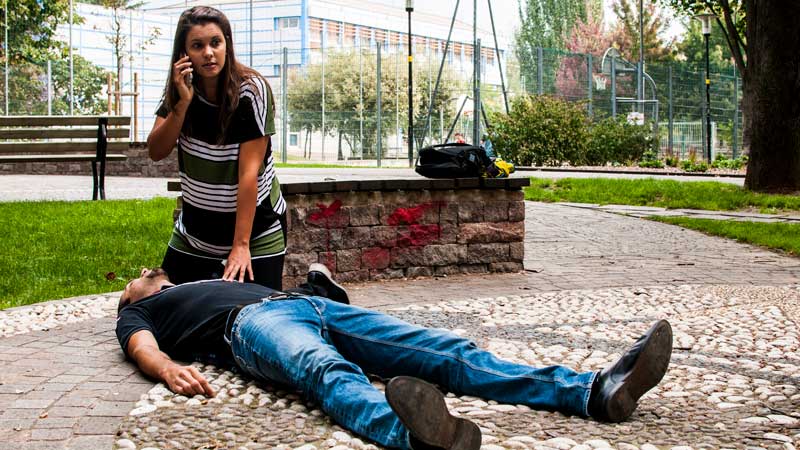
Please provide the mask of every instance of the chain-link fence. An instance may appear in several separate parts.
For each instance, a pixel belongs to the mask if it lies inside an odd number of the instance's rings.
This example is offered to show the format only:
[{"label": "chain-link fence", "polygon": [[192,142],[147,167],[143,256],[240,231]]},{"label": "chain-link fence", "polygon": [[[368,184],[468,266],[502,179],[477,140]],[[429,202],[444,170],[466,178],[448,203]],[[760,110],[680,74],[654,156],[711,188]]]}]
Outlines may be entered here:
[{"label": "chain-link fence", "polygon": [[[348,48],[260,49],[253,65],[268,78],[275,94],[277,134],[273,137],[273,147],[284,162],[344,162],[363,165],[408,164],[409,109],[407,48],[401,43],[378,45],[373,42]],[[601,55],[572,54],[541,48],[531,68],[512,72],[521,74],[505,78],[511,99],[523,93],[551,95],[586,104],[588,114],[595,118],[641,113],[657,132],[661,152],[685,158],[692,154],[703,157],[705,137],[705,73],[679,64],[647,64],[642,97],[637,96],[637,77],[632,65],[618,59],[604,61]],[[459,132],[472,142],[473,118],[472,55],[462,48],[460,54],[449,51],[442,62],[442,49],[416,45],[413,66],[413,152],[425,145],[442,142]],[[109,98],[107,72],[82,59],[80,70],[72,70],[80,79],[75,81],[74,106],[75,114],[104,114],[110,105],[124,115],[138,114],[139,128],[134,140],[143,141],[152,125],[153,113],[162,93],[169,55],[163,53],[151,57],[159,63],[142,71],[146,89],[140,91],[132,82],[139,69],[125,68],[125,83],[118,91],[139,91],[139,97]],[[3,113],[11,114],[68,114],[70,105],[68,60],[10,65],[8,73],[8,102],[5,108],[5,77],[0,77]],[[741,79],[735,74],[711,73],[712,156],[719,153],[732,157],[741,156]],[[481,99],[486,111],[504,112],[497,62],[483,59],[482,74]],[[433,95],[441,65],[442,74],[437,93]]]}]

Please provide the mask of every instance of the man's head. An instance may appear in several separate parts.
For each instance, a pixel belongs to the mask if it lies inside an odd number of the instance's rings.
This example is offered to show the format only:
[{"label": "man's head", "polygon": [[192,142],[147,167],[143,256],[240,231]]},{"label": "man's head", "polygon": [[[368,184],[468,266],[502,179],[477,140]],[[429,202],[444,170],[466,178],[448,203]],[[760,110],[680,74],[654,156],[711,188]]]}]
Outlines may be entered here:
[{"label": "man's head", "polygon": [[120,298],[118,306],[118,313],[124,307],[159,291],[165,285],[172,285],[165,271],[160,268],[149,269],[144,267],[141,272],[140,277],[132,280],[126,285]]}]

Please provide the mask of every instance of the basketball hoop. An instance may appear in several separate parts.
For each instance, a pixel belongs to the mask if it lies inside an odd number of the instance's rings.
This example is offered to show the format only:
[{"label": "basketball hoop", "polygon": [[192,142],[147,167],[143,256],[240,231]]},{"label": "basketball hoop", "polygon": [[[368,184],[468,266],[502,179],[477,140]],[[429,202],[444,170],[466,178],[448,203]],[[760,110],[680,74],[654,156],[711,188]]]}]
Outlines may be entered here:
[{"label": "basketball hoop", "polygon": [[593,76],[595,87],[598,91],[605,91],[608,80],[605,75],[601,74],[593,74]]}]

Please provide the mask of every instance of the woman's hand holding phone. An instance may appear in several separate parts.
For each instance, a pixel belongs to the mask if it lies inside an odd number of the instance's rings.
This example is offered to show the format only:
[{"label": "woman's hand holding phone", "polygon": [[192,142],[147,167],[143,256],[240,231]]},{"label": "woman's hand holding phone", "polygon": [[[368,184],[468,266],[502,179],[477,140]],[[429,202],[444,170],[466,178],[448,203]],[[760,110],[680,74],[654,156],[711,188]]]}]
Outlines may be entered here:
[{"label": "woman's hand holding phone", "polygon": [[190,59],[187,55],[183,55],[173,66],[173,82],[177,89],[181,100],[185,102],[187,107],[193,96],[194,90],[192,82],[193,72],[192,64]]}]

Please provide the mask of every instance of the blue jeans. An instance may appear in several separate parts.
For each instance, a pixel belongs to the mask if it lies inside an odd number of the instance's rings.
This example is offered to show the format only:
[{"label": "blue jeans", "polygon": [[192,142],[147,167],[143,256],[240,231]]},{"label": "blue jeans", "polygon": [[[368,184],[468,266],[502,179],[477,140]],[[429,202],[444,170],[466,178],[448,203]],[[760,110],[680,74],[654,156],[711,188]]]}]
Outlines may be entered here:
[{"label": "blue jeans", "polygon": [[381,313],[335,302],[319,297],[302,297],[287,300],[267,301],[242,308],[233,324],[231,345],[235,360],[242,370],[257,379],[287,384],[300,390],[342,426],[387,447],[408,448],[408,433],[388,404],[383,393],[373,387],[364,373],[371,373],[385,378],[403,375],[414,376],[436,384],[453,393],[476,396],[511,404],[525,404],[534,408],[586,416],[588,399],[595,372],[579,373],[561,366],[536,368],[504,361],[477,347],[475,343],[444,330],[419,327]]}]

